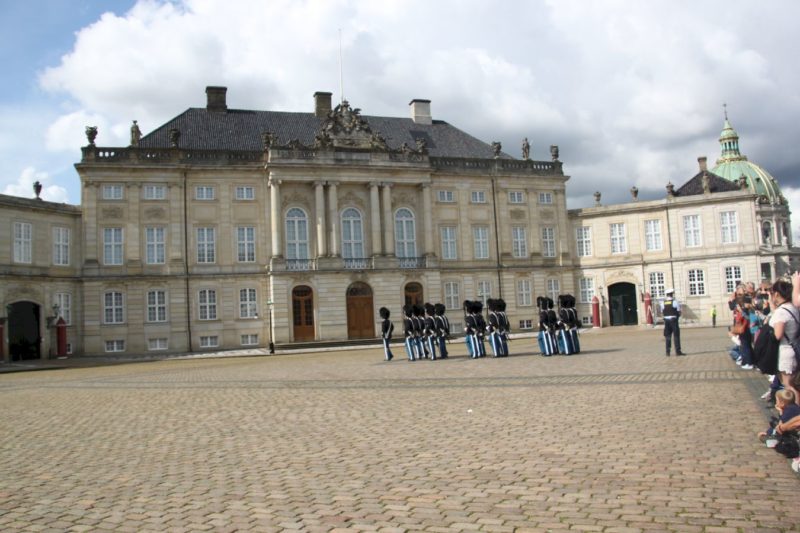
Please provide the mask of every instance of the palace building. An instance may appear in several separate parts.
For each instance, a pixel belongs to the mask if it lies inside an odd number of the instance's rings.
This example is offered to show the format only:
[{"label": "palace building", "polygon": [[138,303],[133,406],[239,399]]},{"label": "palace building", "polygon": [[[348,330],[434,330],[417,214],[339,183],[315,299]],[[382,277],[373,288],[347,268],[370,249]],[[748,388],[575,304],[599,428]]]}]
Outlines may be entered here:
[{"label": "palace building", "polygon": [[634,187],[630,203],[604,206],[599,191],[591,208],[566,210],[566,181],[557,146],[550,146],[550,161],[517,159],[443,121],[433,119],[429,100],[411,100],[409,118],[366,116],[345,101],[333,107],[330,93],[316,92],[311,113],[228,109],[225,87],[207,87],[207,107],[189,109],[143,137],[134,121],[130,147],[103,147],[96,144],[97,128],[87,128],[88,143],[76,168],[82,185],[80,206],[0,195],[0,300],[3,304],[1,353],[4,360],[56,356],[56,321],[64,319],[68,351],[73,354],[181,352],[376,338],[379,307],[387,306],[398,323],[404,303],[444,302],[455,332],[461,329],[463,299],[505,298],[514,331],[533,331],[537,325],[536,296],[575,293],[585,324],[591,324],[592,298],[599,298],[603,325],[645,324],[644,293],[657,298],[674,285],[689,321],[706,322],[712,304],[725,316],[727,296],[739,281],[770,279],[793,268],[798,252],[791,245],[789,209],[774,178],[739,153],[738,136],[727,120],[720,139],[723,154],[711,171],[701,157],[698,173],[679,188],[668,183],[664,199],[640,201]]}]

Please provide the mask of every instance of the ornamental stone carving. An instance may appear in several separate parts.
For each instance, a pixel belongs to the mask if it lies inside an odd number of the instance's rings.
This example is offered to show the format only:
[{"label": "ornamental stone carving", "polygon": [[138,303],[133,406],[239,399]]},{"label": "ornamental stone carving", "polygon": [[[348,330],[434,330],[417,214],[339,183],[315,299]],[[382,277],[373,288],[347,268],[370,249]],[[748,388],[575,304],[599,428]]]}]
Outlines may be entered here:
[{"label": "ornamental stone carving", "polygon": [[147,219],[161,219],[165,217],[165,209],[158,207],[152,207],[145,209],[144,214]]},{"label": "ornamental stone carving", "polygon": [[363,199],[352,192],[354,191],[348,191],[344,196],[340,197],[339,201],[341,205],[345,206],[348,205],[354,205],[358,207],[364,212],[365,207],[365,203]]},{"label": "ornamental stone carving", "polygon": [[98,132],[97,126],[85,126],[85,133],[90,147],[91,146],[95,146],[95,140],[97,136]]},{"label": "ornamental stone carving", "polygon": [[292,192],[287,194],[282,195],[281,200],[281,204],[284,209],[290,206],[296,206],[298,205],[307,209],[309,205],[308,200],[309,195],[304,195],[297,191]]},{"label": "ornamental stone carving", "polygon": [[120,207],[107,207],[102,209],[102,217],[109,219],[121,219],[124,215],[124,210]]},{"label": "ornamental stone carving", "polygon": [[510,218],[513,220],[524,220],[526,217],[526,211],[522,209],[514,209],[510,210]]},{"label": "ornamental stone carving", "polygon": [[169,141],[171,148],[178,148],[181,133],[179,129],[175,128],[171,128],[168,133]]}]

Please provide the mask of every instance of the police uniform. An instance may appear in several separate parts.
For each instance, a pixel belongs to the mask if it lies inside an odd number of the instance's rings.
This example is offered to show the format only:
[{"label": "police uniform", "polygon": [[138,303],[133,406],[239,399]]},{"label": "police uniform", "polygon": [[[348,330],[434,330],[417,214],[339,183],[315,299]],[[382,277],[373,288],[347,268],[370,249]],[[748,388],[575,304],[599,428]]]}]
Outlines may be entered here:
[{"label": "police uniform", "polygon": [[672,341],[674,337],[676,355],[681,356],[686,355],[681,351],[680,337],[679,320],[681,312],[680,304],[674,297],[674,290],[668,289],[666,292],[666,296],[661,305],[662,314],[664,321],[664,334],[666,345],[666,356],[670,356]]}]

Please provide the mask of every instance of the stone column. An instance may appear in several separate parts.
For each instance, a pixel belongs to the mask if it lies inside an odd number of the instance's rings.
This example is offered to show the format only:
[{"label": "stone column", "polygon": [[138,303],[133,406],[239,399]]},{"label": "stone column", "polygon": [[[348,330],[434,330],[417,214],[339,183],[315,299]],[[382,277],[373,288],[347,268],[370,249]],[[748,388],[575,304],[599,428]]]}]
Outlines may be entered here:
[{"label": "stone column", "polygon": [[371,236],[371,247],[372,255],[382,254],[381,237],[380,202],[379,197],[378,183],[374,182],[370,182],[369,185],[370,196]]},{"label": "stone column", "polygon": [[340,256],[339,243],[338,205],[338,190],[337,183],[333,182],[328,182],[328,220],[329,226],[328,230],[329,234],[329,256],[336,257]]},{"label": "stone column", "polygon": [[281,239],[283,224],[282,225],[280,187],[280,180],[269,178],[270,196],[271,226],[272,257],[282,257],[282,237]]},{"label": "stone column", "polygon": [[315,197],[315,212],[317,247],[317,257],[323,257],[327,254],[326,245],[326,222],[324,198],[324,181],[314,181]]},{"label": "stone column", "polygon": [[428,256],[433,255],[434,251],[433,237],[434,233],[432,225],[432,204],[430,183],[423,183],[421,186],[423,212],[424,256]]},{"label": "stone column", "polygon": [[382,183],[382,190],[383,225],[384,233],[384,247],[383,251],[385,255],[394,256],[395,252],[394,233],[394,227],[391,202],[391,190],[392,184],[388,183]]}]

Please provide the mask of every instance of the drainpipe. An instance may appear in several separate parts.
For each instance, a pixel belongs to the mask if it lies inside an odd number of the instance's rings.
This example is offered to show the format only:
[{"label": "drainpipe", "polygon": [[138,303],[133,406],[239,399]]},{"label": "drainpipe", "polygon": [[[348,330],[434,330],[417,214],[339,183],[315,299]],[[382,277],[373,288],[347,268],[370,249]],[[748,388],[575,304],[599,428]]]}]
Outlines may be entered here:
[{"label": "drainpipe", "polygon": [[[496,268],[498,283],[498,298],[502,298],[502,285],[501,270],[502,266],[500,260],[500,246],[499,229],[497,213],[496,198],[496,176],[492,176],[491,183],[492,181],[492,203],[495,234],[496,256]],[[494,171],[496,172],[498,162],[496,160]]]},{"label": "drainpipe", "polygon": [[189,273],[189,258],[188,235],[188,187],[187,172],[183,171],[183,185],[184,191],[183,204],[184,226],[184,266],[185,282],[186,304],[187,337],[189,353],[193,351],[191,320],[191,301]]}]

